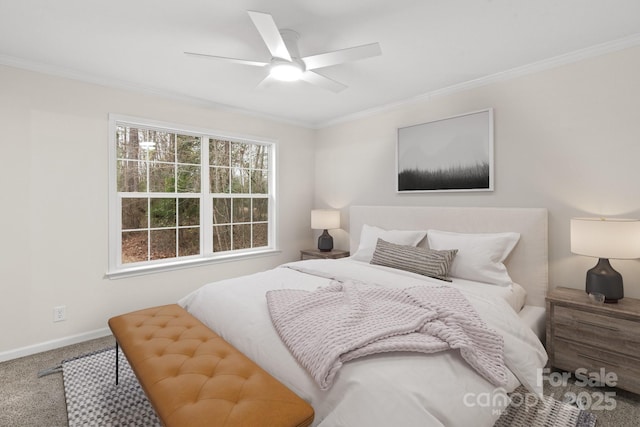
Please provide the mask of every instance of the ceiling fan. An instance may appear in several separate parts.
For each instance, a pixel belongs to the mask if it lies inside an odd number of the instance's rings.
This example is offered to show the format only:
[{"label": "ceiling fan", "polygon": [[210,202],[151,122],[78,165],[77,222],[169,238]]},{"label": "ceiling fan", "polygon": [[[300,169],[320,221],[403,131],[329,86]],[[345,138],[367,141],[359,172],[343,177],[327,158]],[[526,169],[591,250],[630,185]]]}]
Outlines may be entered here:
[{"label": "ceiling fan", "polygon": [[302,80],[337,93],[343,90],[348,86],[313,71],[321,68],[375,56],[381,55],[381,50],[378,43],[374,43],[318,54],[300,58],[297,43],[299,36],[294,30],[279,30],[272,16],[267,13],[252,11],[247,11],[272,56],[270,62],[263,62],[225,57],[193,52],[183,52],[189,55],[212,58],[234,63],[267,68],[270,74],[258,85],[264,87],[275,80],[286,81],[293,81]]}]

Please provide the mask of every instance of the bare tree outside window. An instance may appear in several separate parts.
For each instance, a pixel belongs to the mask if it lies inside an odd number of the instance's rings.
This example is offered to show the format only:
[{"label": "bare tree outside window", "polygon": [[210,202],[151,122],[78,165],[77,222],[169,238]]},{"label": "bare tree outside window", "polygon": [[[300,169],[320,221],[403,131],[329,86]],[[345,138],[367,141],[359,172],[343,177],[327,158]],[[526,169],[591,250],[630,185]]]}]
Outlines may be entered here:
[{"label": "bare tree outside window", "polygon": [[270,199],[270,166],[271,144],[230,140],[132,125],[122,122],[115,125],[116,187],[120,218],[120,257],[122,265],[162,260],[178,259],[217,253],[269,247]]},{"label": "bare tree outside window", "polygon": [[226,251],[268,246],[269,199],[267,197],[269,186],[269,147],[265,145],[221,140],[210,140],[210,169],[214,170],[210,190],[213,196],[213,227],[214,251]]}]

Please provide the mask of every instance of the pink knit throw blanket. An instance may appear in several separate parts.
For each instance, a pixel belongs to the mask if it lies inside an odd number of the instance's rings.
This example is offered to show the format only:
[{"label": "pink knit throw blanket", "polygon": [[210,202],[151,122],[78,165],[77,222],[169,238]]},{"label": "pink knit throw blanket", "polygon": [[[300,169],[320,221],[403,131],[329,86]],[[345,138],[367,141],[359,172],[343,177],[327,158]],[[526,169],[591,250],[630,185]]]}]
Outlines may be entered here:
[{"label": "pink knit throw blanket", "polygon": [[287,289],[268,291],[267,296],[268,306],[273,323],[281,338],[294,356],[309,373],[323,390],[330,388],[338,371],[343,363],[356,358],[381,352],[406,351],[432,353],[450,349],[459,349],[462,356],[478,373],[495,385],[504,386],[507,380],[506,368],[503,361],[503,338],[487,327],[475,310],[458,290],[447,286],[421,286],[402,289],[393,289],[351,281],[340,282],[334,281],[330,285],[311,291]]}]

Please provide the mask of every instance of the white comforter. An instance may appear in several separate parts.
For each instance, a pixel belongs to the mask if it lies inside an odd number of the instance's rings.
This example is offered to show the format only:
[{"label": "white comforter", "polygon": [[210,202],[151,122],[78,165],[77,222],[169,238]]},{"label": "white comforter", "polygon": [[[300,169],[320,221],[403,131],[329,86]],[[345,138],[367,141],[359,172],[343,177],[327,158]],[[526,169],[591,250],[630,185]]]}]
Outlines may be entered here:
[{"label": "white comforter", "polygon": [[[543,367],[547,359],[544,349],[534,333],[525,325],[505,300],[478,295],[479,291],[452,284],[464,293],[487,325],[504,336],[504,360],[510,371],[508,383],[504,389],[495,387],[467,364],[456,350],[432,354],[402,352],[373,355],[345,363],[330,390],[322,391],[303,367],[299,365],[282,342],[271,322],[266,300],[266,291],[274,289],[296,289],[313,290],[328,284],[331,278],[342,280],[352,279],[392,287],[405,287],[443,283],[434,279],[355,261],[312,260],[293,263],[261,273],[208,284],[182,299],[179,303],[213,330],[311,404],[316,412],[314,426],[330,427],[447,426],[492,426],[499,416],[498,409],[504,406],[503,395],[521,383],[539,393],[536,381],[537,369]],[[295,270],[304,269],[307,273]]]}]

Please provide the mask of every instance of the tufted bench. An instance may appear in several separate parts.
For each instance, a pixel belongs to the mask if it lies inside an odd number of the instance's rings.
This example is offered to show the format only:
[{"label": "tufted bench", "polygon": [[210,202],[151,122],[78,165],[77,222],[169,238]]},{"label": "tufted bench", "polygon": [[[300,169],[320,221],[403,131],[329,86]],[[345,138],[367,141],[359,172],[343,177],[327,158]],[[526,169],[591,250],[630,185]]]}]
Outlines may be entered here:
[{"label": "tufted bench", "polygon": [[116,339],[116,346],[121,348],[163,425],[167,427],[224,426],[309,426],[314,418],[313,408],[307,403],[178,305],[174,304],[136,311],[111,318],[108,323]]}]

